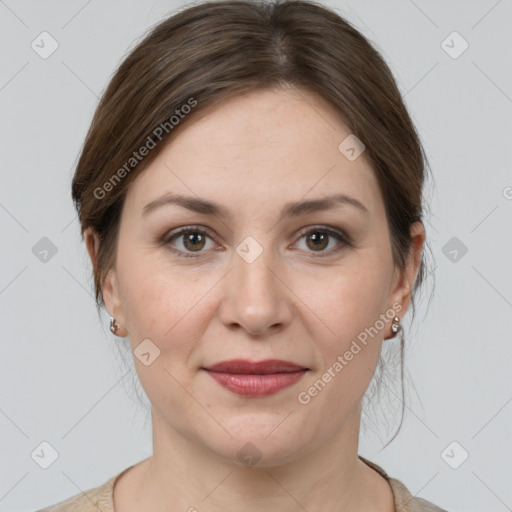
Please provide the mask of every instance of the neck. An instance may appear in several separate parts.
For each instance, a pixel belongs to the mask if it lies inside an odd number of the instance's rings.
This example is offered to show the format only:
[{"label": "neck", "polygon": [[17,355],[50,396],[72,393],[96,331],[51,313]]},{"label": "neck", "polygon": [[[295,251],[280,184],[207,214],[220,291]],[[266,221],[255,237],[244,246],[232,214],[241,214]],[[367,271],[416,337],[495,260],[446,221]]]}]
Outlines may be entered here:
[{"label": "neck", "polygon": [[[245,466],[238,461],[225,458],[205,448],[197,439],[185,437],[167,425],[158,413],[153,410],[153,456],[141,462],[137,477],[133,476],[130,483],[132,497],[129,501],[134,509],[201,512],[205,510],[229,512],[242,509],[246,512],[261,512],[271,510],[293,512],[306,510],[310,512],[350,510],[386,510],[382,505],[383,491],[388,493],[388,502],[391,495],[387,482],[358,458],[357,450],[358,445],[360,409],[351,417],[343,429],[335,434],[330,441],[319,447],[301,450],[301,455],[291,454],[286,459],[276,460],[263,465]],[[130,509],[124,506],[118,509],[122,512]]]}]

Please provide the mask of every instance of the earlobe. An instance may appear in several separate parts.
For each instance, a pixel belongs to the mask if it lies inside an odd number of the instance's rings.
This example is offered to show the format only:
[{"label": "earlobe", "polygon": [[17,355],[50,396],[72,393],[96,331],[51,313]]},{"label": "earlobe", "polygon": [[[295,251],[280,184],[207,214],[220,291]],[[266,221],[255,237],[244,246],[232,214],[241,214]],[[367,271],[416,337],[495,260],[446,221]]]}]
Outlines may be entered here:
[{"label": "earlobe", "polygon": [[400,317],[402,318],[408,309],[412,296],[413,287],[419,270],[425,237],[425,230],[423,224],[418,221],[411,226],[411,245],[410,252],[407,257],[405,269],[402,271],[397,268],[394,270],[399,273],[397,281],[392,293],[392,304],[398,302],[402,305]]},{"label": "earlobe", "polygon": [[[116,330],[115,334],[120,337],[124,337],[128,335],[128,331],[123,327],[124,323],[124,318],[122,313],[121,302],[118,290],[117,281],[117,277],[114,269],[109,269],[105,276],[101,285],[101,292],[104,304],[110,316],[115,318],[116,325],[119,325],[119,329]],[[100,242],[98,234],[91,228],[87,228],[84,233],[85,242],[93,267],[96,271],[98,251]]]},{"label": "earlobe", "polygon": [[122,310],[122,305],[119,291],[117,283],[117,276],[114,268],[108,269],[108,271],[102,284],[102,293],[104,302],[108,312],[111,317],[114,318],[114,325],[118,325],[118,329],[115,330],[115,334],[120,337],[124,337],[128,335],[128,331],[125,327],[124,316]]}]

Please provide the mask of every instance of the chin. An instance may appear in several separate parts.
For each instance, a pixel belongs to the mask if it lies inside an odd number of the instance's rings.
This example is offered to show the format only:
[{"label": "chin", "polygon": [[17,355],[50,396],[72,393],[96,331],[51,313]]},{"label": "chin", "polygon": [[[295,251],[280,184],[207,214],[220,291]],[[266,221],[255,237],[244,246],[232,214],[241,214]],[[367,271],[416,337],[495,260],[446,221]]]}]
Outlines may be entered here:
[{"label": "chin", "polygon": [[[276,420],[276,414],[265,413],[238,415],[230,420],[220,422],[231,435],[207,436],[202,440],[213,453],[240,466],[251,467],[267,467],[283,465],[296,459],[305,452],[308,441],[302,437],[300,425],[291,423],[291,417],[283,420],[287,416],[282,414]],[[290,421],[285,427],[283,424]]]}]

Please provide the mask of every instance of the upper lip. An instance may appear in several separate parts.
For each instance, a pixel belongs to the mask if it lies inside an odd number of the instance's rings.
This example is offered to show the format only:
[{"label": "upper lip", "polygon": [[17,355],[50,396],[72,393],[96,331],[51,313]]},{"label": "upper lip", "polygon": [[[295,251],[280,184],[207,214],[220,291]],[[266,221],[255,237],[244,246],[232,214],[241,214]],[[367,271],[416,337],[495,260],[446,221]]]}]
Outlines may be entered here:
[{"label": "upper lip", "polygon": [[241,359],[234,359],[230,360],[226,360],[204,368],[204,369],[215,372],[238,374],[260,374],[287,373],[302,370],[307,370],[307,368],[289,361],[274,359],[270,359],[254,362]]}]

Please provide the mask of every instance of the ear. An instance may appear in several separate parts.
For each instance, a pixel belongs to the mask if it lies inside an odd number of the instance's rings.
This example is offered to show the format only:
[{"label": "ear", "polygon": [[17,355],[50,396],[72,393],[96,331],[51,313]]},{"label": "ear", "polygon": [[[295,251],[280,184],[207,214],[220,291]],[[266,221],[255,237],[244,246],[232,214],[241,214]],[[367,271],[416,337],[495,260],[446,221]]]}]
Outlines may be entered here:
[{"label": "ear", "polygon": [[400,303],[402,307],[399,311],[401,312],[398,316],[402,319],[408,309],[411,300],[414,283],[420,266],[422,253],[426,235],[423,223],[419,221],[412,223],[410,231],[412,243],[410,251],[406,259],[405,271],[400,271],[395,268],[395,282],[391,297],[392,301],[391,304]]},{"label": "ear", "polygon": [[[116,336],[125,337],[129,334],[125,327],[124,315],[122,309],[122,304],[120,299],[119,288],[117,282],[117,277],[115,269],[111,267],[101,283],[101,289],[104,303],[109,315],[115,318],[116,322],[120,327],[116,332]],[[85,244],[91,260],[94,269],[97,269],[97,259],[100,242],[99,235],[91,228],[87,228],[84,233]]]}]

